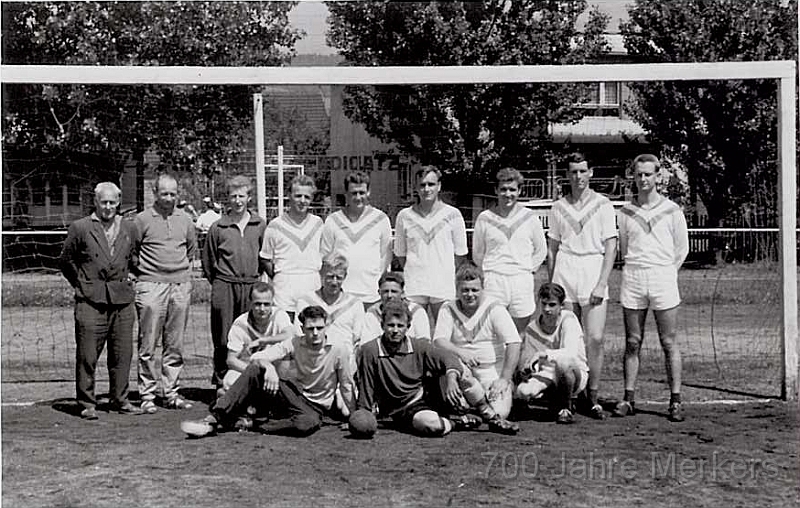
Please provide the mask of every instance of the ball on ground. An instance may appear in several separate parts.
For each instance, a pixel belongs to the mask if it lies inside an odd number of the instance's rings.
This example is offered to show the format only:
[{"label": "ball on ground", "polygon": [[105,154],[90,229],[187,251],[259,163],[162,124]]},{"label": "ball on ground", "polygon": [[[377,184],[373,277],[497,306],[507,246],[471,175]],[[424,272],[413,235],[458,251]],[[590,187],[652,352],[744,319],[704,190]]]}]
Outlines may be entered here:
[{"label": "ball on ground", "polygon": [[349,431],[353,437],[367,439],[371,438],[377,430],[377,419],[373,413],[365,409],[360,409],[355,411],[350,415],[348,423]]}]

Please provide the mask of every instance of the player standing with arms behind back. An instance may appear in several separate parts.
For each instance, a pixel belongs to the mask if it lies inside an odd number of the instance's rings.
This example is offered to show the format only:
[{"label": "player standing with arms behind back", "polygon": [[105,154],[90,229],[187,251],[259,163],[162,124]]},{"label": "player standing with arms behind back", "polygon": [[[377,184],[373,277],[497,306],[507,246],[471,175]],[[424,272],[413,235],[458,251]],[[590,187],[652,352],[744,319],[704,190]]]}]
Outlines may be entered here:
[{"label": "player standing with arms behind back", "polygon": [[439,310],[444,302],[455,298],[455,269],[464,259],[468,252],[464,219],[458,209],[441,201],[439,195],[441,188],[441,173],[435,166],[424,166],[416,173],[419,202],[400,211],[397,216],[394,253],[403,269],[406,282],[405,291],[408,299],[426,309],[433,329]]},{"label": "player standing with arms behind back", "polygon": [[586,332],[589,369],[588,396],[591,407],[589,416],[602,421],[606,416],[598,400],[598,394],[604,358],[603,339],[607,313],[608,281],[616,257],[617,239],[614,208],[609,199],[592,190],[589,183],[594,173],[581,153],[572,153],[568,159],[568,175],[571,192],[554,203],[550,223],[548,246],[549,252],[548,265],[551,281],[558,284],[565,289],[567,306],[580,320]]},{"label": "player standing with arms behind back", "polygon": [[346,292],[355,296],[363,303],[365,309],[379,300],[377,288],[380,276],[389,269],[391,261],[391,247],[392,239],[391,224],[387,215],[369,204],[369,175],[360,171],[355,171],[347,174],[344,181],[346,205],[344,209],[336,211],[328,216],[323,227],[320,251],[323,258],[335,253],[341,253],[347,260],[350,268],[342,287]]},{"label": "player standing with arms behind back", "polygon": [[525,329],[535,309],[534,294],[534,274],[547,255],[547,246],[540,220],[533,212],[518,204],[523,176],[514,168],[504,168],[497,172],[497,206],[480,213],[475,223],[473,238],[473,261],[484,271],[485,283],[484,293],[493,297],[507,308],[519,333]]},{"label": "player standing with arms behind back", "polygon": [[688,253],[688,234],[686,220],[680,207],[659,193],[656,186],[660,165],[659,159],[652,154],[641,154],[634,159],[633,166],[637,194],[633,201],[620,209],[619,218],[620,248],[625,261],[621,285],[620,302],[623,307],[626,338],[624,361],[625,392],[623,401],[618,403],[612,415],[621,417],[634,414],[634,392],[639,366],[640,352],[648,308],[653,308],[662,349],[665,354],[666,371],[670,389],[669,420],[677,423],[684,420],[681,404],[681,356],[676,342],[677,314],[680,298],[677,281],[677,273]]}]

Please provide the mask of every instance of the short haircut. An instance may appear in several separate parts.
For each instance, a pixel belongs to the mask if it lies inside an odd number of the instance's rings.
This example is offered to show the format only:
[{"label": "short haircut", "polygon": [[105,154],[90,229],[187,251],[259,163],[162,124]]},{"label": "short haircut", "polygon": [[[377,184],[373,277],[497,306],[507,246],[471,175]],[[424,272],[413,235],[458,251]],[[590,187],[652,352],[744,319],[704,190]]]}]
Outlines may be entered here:
[{"label": "short haircut", "polygon": [[661,166],[659,158],[652,154],[647,153],[641,154],[635,157],[632,162],[631,167],[635,171],[637,164],[650,162],[654,164],[656,170],[659,171]]},{"label": "short haircut", "polygon": [[158,174],[154,180],[153,179],[152,189],[154,193],[158,192],[160,181],[163,179],[168,179],[178,183],[178,179],[173,173],[169,172],[162,172]]},{"label": "short haircut", "polygon": [[347,173],[344,179],[344,185],[345,191],[348,191],[351,184],[356,185],[362,184],[366,184],[368,190],[370,185],[370,178],[368,174],[364,172],[360,171],[352,171]]},{"label": "short haircut", "polygon": [[274,287],[272,284],[262,281],[256,281],[251,287],[249,293],[251,300],[255,292],[262,293],[269,293],[274,296],[275,290],[274,292]]},{"label": "short haircut", "polygon": [[312,187],[312,194],[316,192],[316,187],[314,179],[310,176],[303,174],[298,174],[292,179],[289,188],[292,193],[295,186],[307,186]]},{"label": "short haircut", "polygon": [[418,182],[425,177],[428,173],[434,173],[437,177],[437,181],[441,182],[442,178],[442,173],[436,166],[430,165],[425,165],[420,167],[420,169],[415,173],[416,181]]},{"label": "short haircut", "polygon": [[402,272],[392,271],[388,272],[384,272],[379,279],[378,284],[379,289],[385,282],[393,282],[399,284],[401,288],[404,288],[405,282]]},{"label": "short haircut", "polygon": [[560,285],[556,283],[549,282],[541,285],[538,291],[538,299],[542,300],[554,298],[560,303],[558,304],[563,304],[565,300],[565,292],[564,288]]},{"label": "short haircut", "polygon": [[121,196],[121,190],[115,183],[111,182],[99,182],[94,189],[95,198],[99,198],[100,193],[106,191],[110,191],[114,193],[119,200]]},{"label": "short haircut", "polygon": [[506,167],[499,170],[496,175],[497,186],[507,182],[516,182],[518,186],[522,185],[524,181],[522,174],[514,168],[510,167]]},{"label": "short haircut", "polygon": [[587,166],[590,164],[582,152],[572,152],[566,157],[567,164],[578,164],[586,162]]},{"label": "short haircut", "polygon": [[402,299],[394,297],[388,300],[387,302],[382,305],[382,323],[385,323],[388,318],[393,317],[397,317],[405,319],[406,323],[410,323],[411,319],[411,314],[409,308]]},{"label": "short haircut", "polygon": [[325,273],[332,270],[341,269],[347,271],[349,267],[348,261],[346,257],[339,253],[335,252],[328,255],[323,258],[320,273]]},{"label": "short haircut", "polygon": [[484,274],[481,268],[479,267],[471,261],[465,261],[457,268],[455,276],[456,283],[457,285],[462,282],[466,282],[476,280],[480,280],[482,285],[484,281]]},{"label": "short haircut", "polygon": [[251,180],[247,177],[243,175],[235,175],[227,180],[227,189],[229,193],[234,190],[242,188],[248,188],[248,195],[252,188],[252,184]]},{"label": "short haircut", "polygon": [[326,320],[328,315],[324,308],[319,306],[313,305],[304,308],[299,314],[298,318],[301,324],[305,324],[307,320],[312,319],[321,319]]}]

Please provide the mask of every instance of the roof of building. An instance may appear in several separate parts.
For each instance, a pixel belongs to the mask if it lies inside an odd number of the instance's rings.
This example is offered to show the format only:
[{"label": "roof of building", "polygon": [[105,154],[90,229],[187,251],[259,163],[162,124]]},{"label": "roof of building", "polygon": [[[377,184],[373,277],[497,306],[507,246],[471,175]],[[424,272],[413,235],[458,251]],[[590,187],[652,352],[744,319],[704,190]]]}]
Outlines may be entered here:
[{"label": "roof of building", "polygon": [[626,139],[642,137],[645,133],[642,127],[634,121],[617,117],[600,117],[588,116],[573,124],[558,123],[551,126],[551,132],[554,142],[561,143],[568,141],[575,143],[622,143]]}]

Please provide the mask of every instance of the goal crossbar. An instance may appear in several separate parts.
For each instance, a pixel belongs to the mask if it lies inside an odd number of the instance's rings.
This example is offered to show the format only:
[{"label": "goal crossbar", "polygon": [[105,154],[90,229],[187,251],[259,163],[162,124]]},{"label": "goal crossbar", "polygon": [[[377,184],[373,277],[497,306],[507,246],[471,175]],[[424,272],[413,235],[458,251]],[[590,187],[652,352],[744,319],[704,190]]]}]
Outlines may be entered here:
[{"label": "goal crossbar", "polygon": [[774,79],[778,82],[777,92],[780,244],[783,369],[782,397],[791,401],[798,398],[798,372],[797,233],[796,87],[797,65],[793,60],[776,61],[692,63],[626,64],[604,64],[545,66],[482,66],[310,67],[125,67],[26,65],[0,65],[0,83],[133,85],[137,84],[190,85],[419,85],[529,83],[684,81]]}]

